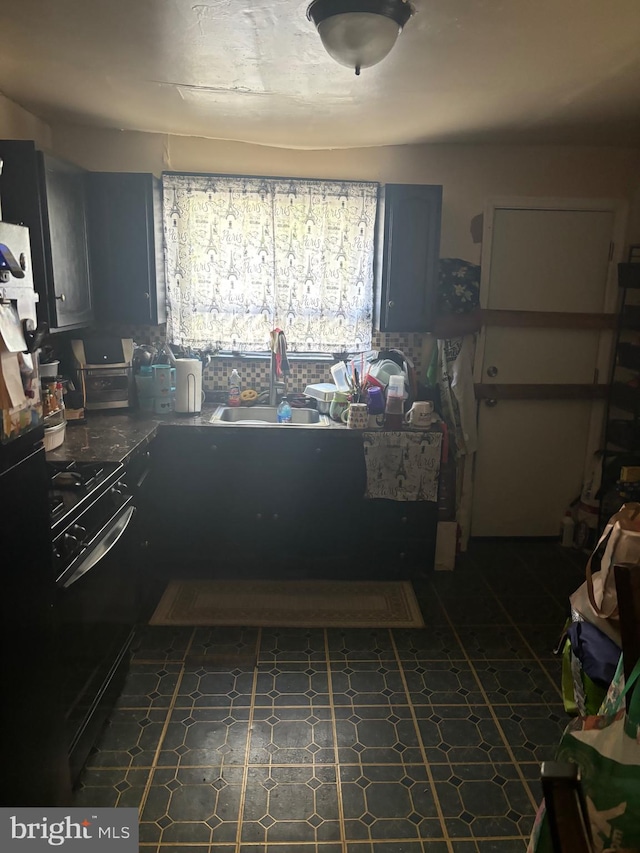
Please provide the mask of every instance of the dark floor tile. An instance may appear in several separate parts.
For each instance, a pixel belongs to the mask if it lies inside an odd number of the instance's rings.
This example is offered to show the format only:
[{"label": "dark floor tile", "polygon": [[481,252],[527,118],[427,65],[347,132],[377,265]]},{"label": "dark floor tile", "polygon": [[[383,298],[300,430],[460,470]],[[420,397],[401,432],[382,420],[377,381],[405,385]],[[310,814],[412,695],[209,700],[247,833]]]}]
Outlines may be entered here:
[{"label": "dark floor tile", "polygon": [[311,664],[291,662],[280,662],[276,664],[259,664],[257,671],[255,702],[256,707],[298,706],[307,707],[318,704],[328,705],[330,701],[327,668],[324,663],[315,663]]},{"label": "dark floor tile", "polygon": [[335,758],[331,709],[325,706],[305,708],[287,707],[277,709],[275,714],[273,708],[255,708],[250,737],[249,764],[330,764],[335,762]]},{"label": "dark floor tile", "polygon": [[462,574],[456,570],[452,572],[438,572],[433,574],[431,578],[432,588],[444,604],[453,598],[485,596],[490,592],[487,582],[481,572],[469,572]]},{"label": "dark floor tile", "polygon": [[164,710],[142,710],[115,710],[110,717],[88,759],[87,764],[89,768],[104,767],[121,768],[148,767],[152,765],[168,712]]},{"label": "dark floor tile", "polygon": [[259,662],[264,663],[290,661],[294,661],[306,663],[321,662],[326,663],[325,636],[324,629],[282,628],[263,628],[259,652]]},{"label": "dark floor tile", "polygon": [[415,840],[373,841],[348,841],[347,846],[347,853],[448,853],[448,846],[446,841],[435,841],[428,839],[423,842]]},{"label": "dark floor tile", "polygon": [[453,840],[452,845],[453,853],[525,853],[527,846],[527,841],[523,838],[509,838],[505,839],[488,839],[466,840]]},{"label": "dark floor tile", "polygon": [[497,600],[489,591],[482,595],[451,598],[442,603],[447,615],[454,626],[479,625],[509,625],[509,618]]},{"label": "dark floor tile", "polygon": [[490,626],[461,626],[457,628],[458,637],[467,656],[474,660],[510,659],[531,658],[533,653],[522,633],[515,628],[503,625],[497,626]]},{"label": "dark floor tile", "polygon": [[353,708],[339,706],[335,708],[338,757],[340,763],[384,764],[393,763],[422,763],[422,758],[410,708],[402,705],[395,706],[360,706]]},{"label": "dark floor tile", "polygon": [[188,654],[188,662],[198,659],[211,665],[216,663],[233,668],[238,667],[245,668],[254,666],[257,659],[257,652],[259,629],[253,628],[223,626],[225,627],[200,627],[195,629],[191,645]]},{"label": "dark floor tile", "polygon": [[193,669],[185,670],[176,700],[176,706],[182,707],[205,708],[209,707],[234,708],[246,707],[250,705],[254,681],[254,668],[226,668],[203,666],[197,666]]},{"label": "dark floor tile", "polygon": [[248,772],[246,794],[243,813],[241,838],[243,843],[262,844],[280,842],[294,843],[309,842],[334,842],[340,840],[340,831],[338,801],[335,767],[321,766],[317,767],[294,767],[250,768]]},{"label": "dark floor tile", "polygon": [[534,808],[522,783],[515,780],[508,780],[497,774],[491,764],[452,764],[448,770],[448,778],[444,780],[442,771],[434,783],[450,836],[462,838],[468,835],[477,839],[500,836],[525,836],[530,829],[534,813]]},{"label": "dark floor tile", "polygon": [[449,621],[435,593],[431,580],[413,580],[412,583],[417,600],[420,607],[424,622],[427,627],[432,626],[449,626]]},{"label": "dark floor tile", "polygon": [[454,633],[450,628],[443,626],[428,625],[422,629],[393,629],[393,634],[398,656],[402,660],[441,660],[458,659],[464,656]]},{"label": "dark floor tile", "polygon": [[560,685],[550,679],[549,675],[534,661],[479,661],[474,663],[474,667],[489,701],[493,703],[504,703],[515,704],[543,702],[555,703],[560,700]]},{"label": "dark floor tile", "polygon": [[509,760],[509,754],[488,706],[482,705],[436,705],[432,706],[415,706],[415,712],[422,742],[428,762],[500,762]]},{"label": "dark floor tile", "polygon": [[155,663],[150,664],[132,663],[124,686],[116,706],[122,708],[166,708],[170,705],[182,671],[182,663]]},{"label": "dark floor tile", "polygon": [[543,625],[551,625],[561,628],[564,622],[570,615],[568,596],[565,603],[561,603],[554,598],[547,594],[536,595],[526,594],[522,595],[500,594],[499,600],[509,619],[518,626],[525,624],[538,626]]},{"label": "dark floor tile", "polygon": [[141,816],[141,840],[156,840],[160,843],[184,843],[235,842],[239,815],[243,772],[242,768],[227,768],[221,773],[219,769],[203,767],[190,769],[160,768],[155,771],[151,789]]},{"label": "dark floor tile", "polygon": [[131,645],[132,661],[183,661],[194,631],[193,627],[147,626],[138,626]]},{"label": "dark floor tile", "polygon": [[556,625],[522,625],[517,628],[524,642],[532,651],[536,656],[542,659],[549,659],[554,658],[554,652],[558,645],[562,636],[564,622]]},{"label": "dark floor tile", "polygon": [[482,696],[470,665],[464,660],[457,661],[429,661],[403,662],[403,669],[411,702],[415,704],[471,704],[482,702]]},{"label": "dark floor tile", "polygon": [[442,837],[442,827],[438,819],[436,806],[425,766],[371,765],[363,767],[340,767],[345,832],[347,840],[366,839],[414,839]]},{"label": "dark floor tile", "polygon": [[[241,844],[239,849],[241,853],[342,853],[342,846],[340,842],[309,844],[308,843],[294,844],[288,843],[284,846],[280,844]],[[211,853],[218,853],[218,848],[213,847]]]},{"label": "dark floor tile", "polygon": [[354,660],[372,660],[376,661],[389,660],[395,660],[395,652],[391,635],[388,629],[327,629],[327,644],[330,661],[342,662]]},{"label": "dark floor tile", "polygon": [[176,767],[187,768],[196,766],[215,767],[219,768],[243,764],[245,760],[248,730],[249,709],[237,709],[231,714],[228,709],[214,708],[200,708],[196,709],[175,709],[171,714],[157,763],[163,767]]},{"label": "dark floor tile", "polygon": [[365,704],[407,704],[407,698],[401,673],[395,661],[352,661],[348,665],[332,664],[331,669],[331,684],[333,700],[336,705]]},{"label": "dark floor tile", "polygon": [[140,805],[151,770],[147,768],[143,769],[109,769],[87,768],[83,773],[78,787],[74,792],[73,805],[79,807],[136,807]]},{"label": "dark floor tile", "polygon": [[495,711],[497,718],[516,760],[525,762],[534,761],[541,762],[553,759],[562,734],[568,723],[569,719],[561,705],[543,704],[495,706]]}]

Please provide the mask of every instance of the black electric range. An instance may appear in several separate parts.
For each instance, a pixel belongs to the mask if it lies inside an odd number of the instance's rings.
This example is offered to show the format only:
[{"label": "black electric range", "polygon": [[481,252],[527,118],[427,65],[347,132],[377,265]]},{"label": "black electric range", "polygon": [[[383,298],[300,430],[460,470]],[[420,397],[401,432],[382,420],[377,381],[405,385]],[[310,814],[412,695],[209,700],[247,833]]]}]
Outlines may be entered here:
[{"label": "black electric range", "polygon": [[120,692],[128,667],[128,650],[137,614],[137,596],[135,546],[135,489],[128,483],[125,468],[119,463],[48,463],[51,480],[49,495],[53,556],[53,566],[56,589],[55,611],[59,643],[59,663],[72,781],[77,782],[88,753]]}]

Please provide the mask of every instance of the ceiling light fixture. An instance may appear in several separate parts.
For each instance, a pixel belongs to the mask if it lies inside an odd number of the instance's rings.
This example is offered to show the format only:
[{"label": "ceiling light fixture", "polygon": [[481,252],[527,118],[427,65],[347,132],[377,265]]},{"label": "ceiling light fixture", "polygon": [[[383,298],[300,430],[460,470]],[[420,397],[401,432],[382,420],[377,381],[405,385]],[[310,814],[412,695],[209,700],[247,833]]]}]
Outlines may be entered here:
[{"label": "ceiling light fixture", "polygon": [[399,34],[416,9],[407,0],[313,0],[307,10],[307,18],[315,24],[323,44],[330,56],[340,64],[354,68],[356,75],[360,75],[360,69],[372,66],[384,59],[393,47]]}]

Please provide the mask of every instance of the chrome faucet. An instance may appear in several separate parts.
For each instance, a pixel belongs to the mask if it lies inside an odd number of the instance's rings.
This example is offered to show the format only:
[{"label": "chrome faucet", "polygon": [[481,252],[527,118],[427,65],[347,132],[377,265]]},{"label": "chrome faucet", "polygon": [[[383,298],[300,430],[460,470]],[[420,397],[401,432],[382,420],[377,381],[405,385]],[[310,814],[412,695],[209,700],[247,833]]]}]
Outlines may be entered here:
[{"label": "chrome faucet", "polygon": [[271,350],[270,355],[269,380],[269,406],[277,406],[281,400],[285,393],[286,389],[285,380],[278,380],[276,376],[276,362],[274,356],[273,350]]}]

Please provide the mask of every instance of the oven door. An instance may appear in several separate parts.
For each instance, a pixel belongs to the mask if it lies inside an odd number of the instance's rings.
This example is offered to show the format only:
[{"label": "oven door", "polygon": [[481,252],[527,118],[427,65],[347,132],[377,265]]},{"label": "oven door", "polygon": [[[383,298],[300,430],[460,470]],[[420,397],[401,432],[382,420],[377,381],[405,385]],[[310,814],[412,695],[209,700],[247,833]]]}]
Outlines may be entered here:
[{"label": "oven door", "polygon": [[110,710],[120,693],[129,662],[128,650],[137,614],[137,587],[135,562],[132,558],[132,531],[136,510],[129,495],[58,580],[56,606],[60,639],[61,665],[72,778],[76,782],[90,750]]}]

